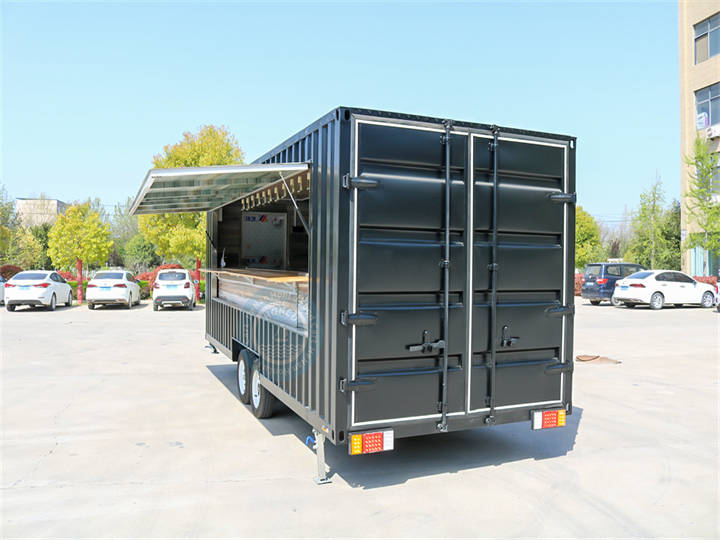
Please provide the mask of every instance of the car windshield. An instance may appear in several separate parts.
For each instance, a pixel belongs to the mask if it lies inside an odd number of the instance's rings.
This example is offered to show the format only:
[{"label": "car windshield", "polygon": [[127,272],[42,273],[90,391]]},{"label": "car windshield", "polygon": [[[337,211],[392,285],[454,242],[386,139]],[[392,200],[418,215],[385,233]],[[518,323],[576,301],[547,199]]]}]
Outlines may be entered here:
[{"label": "car windshield", "polygon": [[637,272],[628,276],[628,279],[644,279],[651,275],[652,273],[653,272],[645,271],[640,271],[642,272]]},{"label": "car windshield", "polygon": [[45,279],[48,275],[47,273],[27,272],[23,272],[15,275],[10,279],[17,280],[38,280]]},{"label": "car windshield", "polygon": [[97,274],[96,274],[94,278],[95,279],[122,279],[123,277],[123,273],[119,272],[101,272]]},{"label": "car windshield", "polygon": [[598,276],[600,273],[601,269],[601,265],[588,265],[585,272],[585,276]]},{"label": "car windshield", "polygon": [[179,272],[170,272],[160,273],[158,276],[158,280],[167,281],[175,281],[182,280],[186,279],[186,274],[183,272],[177,271]]}]

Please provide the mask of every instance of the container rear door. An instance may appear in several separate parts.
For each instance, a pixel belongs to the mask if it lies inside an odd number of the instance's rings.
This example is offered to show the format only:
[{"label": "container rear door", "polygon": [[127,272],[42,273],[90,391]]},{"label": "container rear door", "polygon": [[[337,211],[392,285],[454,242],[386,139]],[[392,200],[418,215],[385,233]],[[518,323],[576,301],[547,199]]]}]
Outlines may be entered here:
[{"label": "container rear door", "polygon": [[[355,121],[354,176],[367,184],[352,190],[351,200],[354,228],[353,297],[350,302],[356,313],[370,315],[372,319],[368,325],[353,325],[350,347],[352,380],[368,384],[352,389],[351,424],[357,426],[440,416],[443,349],[433,347],[443,336],[443,277],[444,231],[445,149],[442,128],[422,128],[368,121]],[[453,134],[451,138],[451,256],[448,352],[448,413],[465,413],[466,391],[463,358],[466,341],[466,308],[463,299],[466,282],[466,159],[469,134]]]},{"label": "container rear door", "polygon": [[564,143],[500,136],[498,140],[497,219],[498,244],[497,255],[497,309],[494,335],[496,352],[495,362],[491,362],[491,282],[487,264],[491,263],[493,168],[490,135],[473,135],[473,252],[472,367],[470,371],[470,411],[486,411],[493,402],[496,410],[556,404],[563,400],[563,386],[567,376],[562,369],[549,369],[565,358],[566,318],[573,313],[567,308],[568,251],[568,213],[573,208],[564,195],[568,190],[568,148]]}]

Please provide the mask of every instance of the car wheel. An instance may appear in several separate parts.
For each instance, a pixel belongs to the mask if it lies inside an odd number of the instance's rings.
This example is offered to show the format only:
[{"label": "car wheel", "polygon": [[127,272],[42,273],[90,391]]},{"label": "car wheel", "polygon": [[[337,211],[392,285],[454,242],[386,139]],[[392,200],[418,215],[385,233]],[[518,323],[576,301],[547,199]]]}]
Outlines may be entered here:
[{"label": "car wheel", "polygon": [[650,308],[654,310],[659,310],[663,308],[664,302],[664,297],[661,292],[656,292],[652,294],[650,301]]},{"label": "car wheel", "polygon": [[132,294],[129,294],[129,297],[125,307],[129,310],[130,309],[132,308],[133,304],[132,298]]},{"label": "car wheel", "polygon": [[625,304],[624,304],[626,307],[631,309],[636,307],[636,304],[634,303],[629,302],[625,302]]},{"label": "car wheel", "polygon": [[610,301],[613,306],[615,307],[619,307],[623,304],[622,302],[618,300],[613,296]]},{"label": "car wheel", "polygon": [[158,304],[154,302],[153,303],[153,311],[158,311]]},{"label": "car wheel", "polygon": [[596,306],[600,304],[602,302],[599,300],[591,300],[590,302],[591,304]]},{"label": "car wheel", "polygon": [[253,356],[246,350],[242,350],[238,357],[236,379],[238,390],[238,395],[239,399],[242,403],[247,404],[250,402],[250,390],[249,377],[250,367],[253,363]]},{"label": "car wheel", "polygon": [[94,310],[95,308],[95,304],[88,302],[87,306],[89,310]]},{"label": "car wheel", "polygon": [[14,312],[16,307],[15,305],[7,304],[6,303],[6,307],[7,311],[12,312]]},{"label": "car wheel", "polygon": [[51,298],[50,303],[47,307],[48,310],[50,311],[54,311],[56,307],[56,297],[54,293],[53,294]]},{"label": "car wheel", "polygon": [[259,362],[255,362],[251,371],[251,399],[250,401],[253,414],[258,418],[266,418],[271,416],[275,397],[264,388],[260,384]]},{"label": "car wheel", "polygon": [[68,295],[68,298],[64,305],[67,307],[71,307],[72,305],[72,293],[71,291]]},{"label": "car wheel", "polygon": [[712,293],[708,291],[703,294],[701,302],[701,306],[705,308],[711,308],[713,304],[714,298]]}]

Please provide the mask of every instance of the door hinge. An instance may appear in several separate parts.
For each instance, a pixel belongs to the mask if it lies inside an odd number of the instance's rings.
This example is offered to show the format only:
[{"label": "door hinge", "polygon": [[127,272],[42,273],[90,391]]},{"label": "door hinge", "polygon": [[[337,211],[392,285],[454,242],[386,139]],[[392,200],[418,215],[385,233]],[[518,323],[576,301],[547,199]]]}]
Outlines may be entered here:
[{"label": "door hinge", "polygon": [[545,309],[545,312],[548,317],[560,317],[572,315],[575,313],[575,309],[574,305],[570,306],[566,306],[558,305],[559,306],[550,307]]},{"label": "door hinge", "polygon": [[547,196],[552,202],[560,204],[576,204],[576,193],[552,193]]},{"label": "door hinge", "polygon": [[379,186],[379,181],[375,180],[357,177],[352,177],[348,174],[345,174],[342,178],[342,187],[349,190],[354,188],[359,189],[368,189],[375,188]]},{"label": "door hinge", "polygon": [[342,325],[347,326],[353,325],[356,326],[368,326],[376,324],[377,320],[377,316],[374,314],[365,312],[349,313],[343,310],[340,314],[340,321]]},{"label": "door hinge", "polygon": [[555,363],[548,365],[543,372],[547,375],[552,375],[562,373],[571,373],[574,369],[574,365],[572,359],[565,363],[560,363],[559,359],[555,358]]}]

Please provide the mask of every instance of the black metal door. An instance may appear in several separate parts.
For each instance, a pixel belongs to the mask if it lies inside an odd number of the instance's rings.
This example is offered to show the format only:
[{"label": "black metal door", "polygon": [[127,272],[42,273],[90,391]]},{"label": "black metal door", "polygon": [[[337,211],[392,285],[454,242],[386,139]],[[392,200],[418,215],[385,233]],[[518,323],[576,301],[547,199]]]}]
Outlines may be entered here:
[{"label": "black metal door", "polygon": [[[350,355],[354,386],[351,390],[351,422],[354,426],[392,421],[440,417],[443,379],[447,389],[447,414],[464,414],[466,380],[463,362],[467,340],[465,295],[466,279],[466,173],[467,135],[450,134],[450,166],[447,170],[446,131],[441,128],[425,128],[358,120],[355,127],[354,176],[348,180],[354,224],[353,297],[350,302],[354,310]],[[445,178],[450,174],[449,250],[451,265],[449,273],[447,323],[445,324],[445,283],[443,263],[446,244]],[[444,370],[444,345],[447,349],[447,371]]]},{"label": "black metal door", "polygon": [[[473,135],[473,251],[472,368],[470,372],[470,411],[493,411],[518,407],[550,405],[562,401],[563,370],[556,367],[563,357],[567,316],[573,312],[567,308],[567,243],[568,203],[574,199],[567,194],[567,147],[562,144],[507,136],[498,133],[494,139],[492,135]],[[493,302],[493,272],[496,272]]]}]

